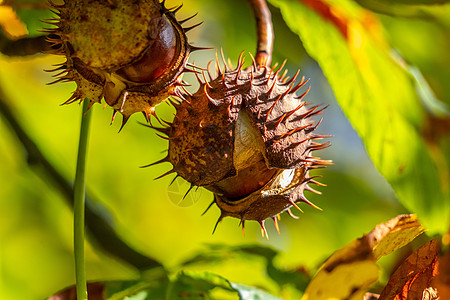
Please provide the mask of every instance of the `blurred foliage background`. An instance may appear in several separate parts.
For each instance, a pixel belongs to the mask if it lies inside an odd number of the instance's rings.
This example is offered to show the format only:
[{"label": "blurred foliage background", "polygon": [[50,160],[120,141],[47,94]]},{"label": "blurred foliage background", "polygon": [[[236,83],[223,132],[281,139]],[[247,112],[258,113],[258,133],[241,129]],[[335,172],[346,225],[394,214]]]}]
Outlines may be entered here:
[{"label": "blurred foliage background", "polygon": [[[203,190],[196,204],[186,207],[174,205],[168,196],[171,178],[152,180],[169,169],[169,164],[142,169],[138,167],[162,158],[168,142],[156,136],[155,132],[139,124],[145,118],[136,114],[119,134],[120,119],[109,125],[112,109],[94,105],[87,168],[88,191],[107,208],[118,234],[134,248],[160,261],[170,270],[176,271],[184,260],[206,251],[210,244],[240,245],[251,244],[267,245],[279,251],[274,264],[279,268],[289,270],[303,267],[313,273],[321,262],[335,250],[370,230],[376,225],[408,210],[401,205],[390,186],[374,166],[358,136],[337,103],[329,84],[317,62],[307,54],[299,37],[288,28],[278,8],[271,5],[275,34],[273,62],[282,62],[285,58],[291,75],[301,68],[301,74],[311,78],[312,88],[306,99],[310,102],[330,104],[319,132],[333,135],[331,148],[320,151],[320,157],[334,160],[335,166],[315,171],[313,175],[323,175],[322,182],[329,186],[321,188],[322,196],[309,195],[309,199],[324,210],[320,211],[304,205],[298,221],[283,215],[280,224],[281,234],[277,234],[274,226],[267,224],[270,240],[261,237],[259,224],[250,222],[243,237],[236,219],[224,218],[213,235],[212,230],[220,211],[214,207],[204,215],[200,216],[212,199],[212,194]],[[74,284],[74,268],[72,244],[72,213],[66,202],[48,179],[30,169],[22,147],[6,123],[0,120],[0,299],[43,299],[61,288]],[[69,178],[74,176],[81,108],[77,105],[61,106],[75,88],[74,84],[45,85],[53,79],[43,70],[63,61],[61,57],[46,55],[17,58],[0,55],[0,85],[6,99],[25,129],[60,172]],[[348,11],[356,6],[380,24],[372,34],[383,36],[392,49],[400,53],[407,62],[422,72],[421,84],[428,83],[436,98],[450,105],[450,17],[450,5],[424,1],[340,1],[339,6]],[[248,4],[242,0],[215,1],[207,0],[184,0],[179,19],[199,13],[195,20],[205,23],[189,33],[190,42],[197,46],[222,48],[235,64],[240,51],[254,52],[256,41],[255,23]],[[260,287],[282,297],[296,299],[295,292],[286,286],[283,290],[266,274],[264,259],[243,260],[230,255],[230,260],[191,268],[217,273],[231,281]],[[133,279],[138,277],[138,271],[101,253],[87,243],[87,275],[89,280]],[[44,27],[40,20],[52,17],[46,9],[23,8],[16,11],[33,37]],[[194,52],[189,61],[203,67],[214,58],[214,50]],[[175,110],[164,103],[157,108],[158,115],[167,121],[171,119]],[[396,258],[391,256],[383,260],[383,281],[392,269]],[[180,4],[177,0],[167,0],[168,7]],[[185,80],[193,84],[197,80],[187,74]],[[271,1],[278,6],[290,1]],[[396,101],[387,92],[386,101]],[[381,105],[378,110],[390,116]],[[324,1],[338,6],[335,1]],[[317,47],[327,47],[325,42]],[[348,81],[350,87],[357,83]],[[195,91],[195,83],[189,90]]]}]

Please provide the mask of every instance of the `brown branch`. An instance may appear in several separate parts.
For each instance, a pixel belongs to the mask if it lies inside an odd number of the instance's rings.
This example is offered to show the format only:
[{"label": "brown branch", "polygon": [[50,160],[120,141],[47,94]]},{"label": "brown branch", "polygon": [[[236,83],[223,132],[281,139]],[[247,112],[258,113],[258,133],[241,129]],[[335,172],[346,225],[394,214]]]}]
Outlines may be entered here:
[{"label": "brown branch", "polygon": [[[111,219],[108,215],[106,208],[102,207],[97,200],[95,202],[91,196],[86,195],[86,223],[89,236],[91,242],[107,254],[126,262],[142,271],[157,267],[163,267],[159,262],[140,253],[131,248],[115,233]],[[25,131],[17,119],[6,100],[5,95],[0,87],[0,113],[23,146],[27,157],[27,161],[34,171],[41,172],[54,183],[54,187],[59,189],[69,205],[73,206],[73,188],[71,183],[62,175],[58,171],[44,155],[38,147]]]},{"label": "brown branch", "polygon": [[272,59],[273,43],[274,36],[270,10],[269,9],[265,0],[248,0],[251,6],[256,20],[257,32],[257,48],[256,52],[255,59],[258,65],[270,65]]},{"label": "brown branch", "polygon": [[27,37],[16,40],[9,40],[0,30],[0,53],[11,57],[18,56],[26,56],[44,52],[53,49],[52,45],[47,41],[47,36]]}]

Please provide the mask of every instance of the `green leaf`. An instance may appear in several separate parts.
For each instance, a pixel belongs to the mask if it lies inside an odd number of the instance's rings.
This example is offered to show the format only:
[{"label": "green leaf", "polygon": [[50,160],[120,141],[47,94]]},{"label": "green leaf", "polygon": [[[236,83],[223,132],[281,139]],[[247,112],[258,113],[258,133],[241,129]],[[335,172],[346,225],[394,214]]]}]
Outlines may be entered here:
[{"label": "green leaf", "polygon": [[[429,5],[444,4],[450,2],[449,0],[388,0],[382,0],[377,2],[383,2],[389,4],[396,4],[415,5]],[[362,2],[368,1],[366,0],[359,0]]]},{"label": "green leaf", "polygon": [[[150,281],[128,280],[123,281],[87,282],[88,295],[90,300],[121,300],[125,299],[130,300],[140,300],[161,299],[165,298],[168,282],[165,280]],[[62,290],[49,298],[47,300],[66,299],[71,299],[76,292],[76,286],[72,286]]]},{"label": "green leaf", "polygon": [[443,233],[448,229],[450,205],[449,191],[445,187],[445,177],[440,177],[440,170],[447,168],[445,159],[433,154],[428,147],[422,134],[426,118],[426,112],[416,94],[413,79],[391,56],[391,49],[383,37],[378,20],[374,16],[351,1],[323,1],[269,0],[274,5],[279,7],[284,18],[291,30],[299,35],[308,54],[318,62],[334,91],[337,100],[351,123],[362,139],[375,166],[391,185],[402,204],[412,212],[416,213],[423,224],[432,233]]},{"label": "green leaf", "polygon": [[223,244],[211,244],[207,245],[209,249],[198,254],[182,263],[181,265],[183,266],[214,263],[218,263],[224,260],[234,258],[238,256],[243,259],[247,259],[253,257],[258,256],[263,258],[267,261],[272,261],[274,257],[278,254],[276,250],[266,246],[256,245],[247,245],[231,246]]},{"label": "green leaf", "polygon": [[423,75],[417,67],[412,66],[405,64],[407,63],[402,63],[405,69],[414,79],[417,92],[423,102],[425,106],[434,116],[442,118],[446,118],[450,117],[450,108],[443,102],[439,99],[437,99],[433,91],[426,80]]},{"label": "green leaf", "polygon": [[449,0],[397,0],[393,1],[387,0],[354,0],[360,5],[375,12],[388,15],[409,18],[423,19],[428,21],[432,20],[439,23],[445,27],[448,27],[449,23],[445,20],[448,19],[448,11],[449,7],[446,4],[450,2]]},{"label": "green leaf", "polygon": [[231,290],[229,283],[226,279],[216,274],[208,272],[204,272],[182,271],[178,276],[178,281],[182,282],[187,285],[193,286],[196,290],[201,291],[207,292],[217,287],[227,290]]},{"label": "green leaf", "polygon": [[120,300],[124,299],[131,300],[160,299],[163,299],[167,288],[167,282],[163,281],[150,282],[148,281],[114,281],[110,282],[105,282],[105,299],[112,300]]},{"label": "green leaf", "polygon": [[[214,289],[219,288],[236,296],[236,291],[224,277],[208,272],[191,272],[183,271],[169,281],[167,277],[155,277],[139,280],[111,281],[88,283],[88,289],[89,299],[96,300],[152,300],[156,299],[175,300],[181,299],[186,300],[214,299],[210,294]],[[48,300],[52,300],[66,297],[75,292],[75,285],[59,292],[53,297]]]},{"label": "green leaf", "polygon": [[239,299],[244,300],[281,300],[281,298],[276,297],[266,292],[256,288],[236,283],[230,283],[230,285],[233,289],[237,291],[239,295]]},{"label": "green leaf", "polygon": [[211,299],[210,293],[213,289],[218,288],[228,291],[235,291],[239,294],[239,299],[246,300],[282,300],[260,289],[236,283],[229,282],[228,280],[218,275],[208,272],[187,272],[185,271],[180,273],[174,282],[170,290],[168,299],[188,299],[192,300],[197,299]]},{"label": "green leaf", "polygon": [[204,299],[212,299],[211,293],[213,289],[218,288],[226,291],[230,291],[234,292],[229,283],[226,279],[218,275],[208,272],[181,271],[177,276],[170,284],[167,290],[165,299],[170,300],[187,299],[191,300]]},{"label": "green leaf", "polygon": [[204,251],[185,261],[181,266],[189,266],[205,264],[212,264],[223,263],[227,260],[237,258],[242,259],[242,261],[249,261],[256,257],[259,257],[264,259],[267,275],[281,287],[289,284],[294,286],[298,291],[303,292],[311,279],[307,271],[301,267],[287,270],[277,267],[274,263],[274,258],[277,256],[278,252],[270,247],[258,245],[246,245],[232,246],[221,244],[209,244],[210,251]]}]

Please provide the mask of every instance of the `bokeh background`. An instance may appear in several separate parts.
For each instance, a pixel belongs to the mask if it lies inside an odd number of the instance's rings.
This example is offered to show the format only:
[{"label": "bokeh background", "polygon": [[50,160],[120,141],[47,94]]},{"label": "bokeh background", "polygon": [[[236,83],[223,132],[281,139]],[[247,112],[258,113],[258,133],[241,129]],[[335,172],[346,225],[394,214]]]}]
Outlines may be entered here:
[{"label": "bokeh background", "polygon": [[[262,238],[257,222],[248,222],[244,237],[236,219],[227,218],[222,221],[213,235],[212,230],[220,212],[213,206],[205,215],[200,216],[212,200],[212,194],[206,191],[190,194],[196,203],[185,207],[173,203],[169,198],[171,177],[152,180],[171,168],[169,164],[140,168],[163,157],[168,142],[158,137],[154,131],[139,124],[144,121],[143,116],[135,114],[119,134],[120,117],[110,126],[112,109],[94,105],[88,156],[87,176],[89,193],[108,209],[119,235],[134,248],[162,262],[171,270],[176,271],[180,262],[204,250],[207,244],[225,244],[230,245],[261,244],[280,250],[276,260],[277,267],[289,269],[303,267],[313,272],[323,260],[335,250],[372,229],[375,225],[407,211],[398,201],[389,185],[374,167],[357,135],[337,104],[330,87],[318,64],[306,54],[301,42],[286,26],[279,11],[271,6],[275,31],[274,63],[287,59],[286,67],[293,75],[299,67],[301,74],[311,78],[312,89],[306,98],[309,102],[329,104],[319,131],[324,134],[332,134],[332,147],[320,151],[320,157],[334,160],[335,165],[322,170],[313,171],[313,175],[323,175],[321,181],[328,186],[319,188],[323,195],[310,194],[308,198],[323,209],[323,212],[302,204],[303,214],[298,211],[299,221],[283,215],[280,223],[281,235],[270,222],[266,222],[270,240]],[[24,150],[4,120],[0,117],[0,299],[43,299],[62,288],[74,284],[74,263],[72,245],[72,211],[48,179],[28,166]],[[79,105],[60,106],[75,88],[74,84],[45,85],[53,79],[43,70],[63,61],[61,57],[39,55],[23,58],[13,58],[0,55],[0,85],[9,103],[23,126],[58,170],[68,178],[74,178],[81,109]],[[418,16],[393,16],[378,14],[383,26],[381,30],[393,48],[400,52],[406,60],[420,69],[438,97],[449,104],[450,41],[448,24]],[[199,12],[195,20],[205,23],[188,34],[191,43],[197,46],[221,48],[234,64],[241,51],[254,52],[256,43],[254,21],[246,1],[184,0],[180,19]],[[228,260],[221,264],[207,265],[201,269],[217,273],[232,281],[262,287],[277,294],[277,287],[265,274],[263,261]],[[131,267],[102,254],[87,242],[86,267],[88,280],[136,279],[139,273]],[[52,16],[45,10],[22,9],[17,12],[27,26],[31,35],[37,35],[44,25],[38,21]],[[215,57],[215,49],[195,52],[189,60],[202,68]],[[157,109],[158,115],[166,121],[172,118],[175,109],[162,103]],[[396,257],[389,257],[381,262],[384,274],[391,272]],[[196,91],[195,78],[187,74],[185,80],[194,84],[189,90]],[[167,7],[178,5],[179,1],[169,0]]]}]

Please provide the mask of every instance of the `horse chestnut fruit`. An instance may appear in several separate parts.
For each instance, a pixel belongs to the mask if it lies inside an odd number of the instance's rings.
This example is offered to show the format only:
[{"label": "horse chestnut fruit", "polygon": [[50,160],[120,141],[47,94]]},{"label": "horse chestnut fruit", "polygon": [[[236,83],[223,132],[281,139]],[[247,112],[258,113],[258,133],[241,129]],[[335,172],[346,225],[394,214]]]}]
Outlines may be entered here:
[{"label": "horse chestnut fruit", "polygon": [[332,161],[319,159],[311,152],[328,147],[329,143],[318,143],[314,141],[328,137],[314,132],[321,120],[315,121],[310,117],[320,114],[325,108],[318,105],[311,106],[302,100],[309,90],[299,95],[295,93],[307,83],[304,77],[296,85],[295,80],[298,74],[289,80],[280,75],[282,66],[276,70],[265,66],[256,65],[243,69],[242,55],[236,69],[224,68],[215,79],[209,82],[199,78],[200,88],[196,93],[182,95],[187,100],[182,102],[176,107],[177,112],[170,127],[156,129],[168,135],[169,145],[168,156],[155,163],[170,162],[174,168],[165,174],[176,173],[194,186],[203,186],[214,193],[214,202],[222,212],[218,222],[224,217],[229,216],[240,219],[243,228],[246,220],[254,220],[260,223],[263,231],[267,236],[264,223],[267,218],[272,218],[278,229],[277,216],[285,211],[291,214],[290,208],[302,202],[315,206],[304,195],[305,190],[317,193],[309,184],[322,185],[309,175],[310,170],[330,165]]},{"label": "horse chestnut fruit", "polygon": [[133,113],[142,111],[148,119],[154,114],[154,107],[172,95],[181,96],[178,87],[183,84],[182,75],[186,70],[187,60],[190,52],[201,48],[190,46],[185,33],[196,26],[184,28],[180,25],[189,19],[179,21],[175,18],[175,14],[181,6],[171,10],[164,7],[164,3],[156,0],[102,0],[96,1],[79,0],[75,1],[66,1],[61,5],[52,4],[59,19],[54,19],[56,28],[48,30],[50,40],[58,49],[50,52],[66,56],[66,62],[56,69],[62,71],[55,76],[61,76],[54,82],[67,81],[76,81],[77,89],[65,104],[89,98],[92,104],[104,98],[107,104],[114,109],[114,115],[119,111],[123,116],[123,126]]}]

